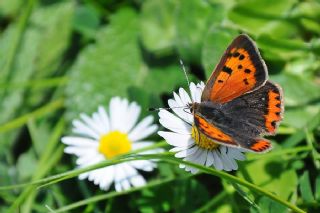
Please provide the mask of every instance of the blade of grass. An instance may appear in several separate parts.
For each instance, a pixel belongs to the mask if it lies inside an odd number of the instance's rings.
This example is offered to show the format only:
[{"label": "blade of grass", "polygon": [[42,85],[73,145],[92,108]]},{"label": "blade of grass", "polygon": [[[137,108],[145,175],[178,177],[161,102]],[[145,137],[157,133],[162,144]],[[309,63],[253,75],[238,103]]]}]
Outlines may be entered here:
[{"label": "blade of grass", "polygon": [[[11,45],[12,45],[7,55],[6,62],[2,68],[1,72],[7,74],[5,83],[6,82],[10,82],[11,79],[14,74],[14,72],[12,69],[12,67],[14,63],[15,57],[17,53],[23,37],[26,27],[35,4],[36,4],[37,0],[30,0],[27,2],[27,6],[26,6],[18,20],[18,24],[17,31],[13,38],[12,39]],[[3,100],[7,93],[7,89],[5,88],[3,92],[2,100]]]},{"label": "blade of grass", "polygon": [[[60,145],[57,149],[57,145],[62,134],[65,126],[64,119],[61,119],[55,127],[52,134],[51,135],[48,143],[46,148],[39,159],[38,168],[32,179],[32,180],[36,180],[42,178],[53,168],[56,163],[61,157],[63,153],[63,149]],[[33,190],[30,195],[25,202],[23,210],[25,211],[23,212],[31,212],[32,205],[34,201],[34,199],[36,195],[37,194],[35,190]],[[55,153],[54,155],[51,153]]]},{"label": "blade of grass", "polygon": [[104,194],[96,196],[80,201],[74,203],[55,210],[55,212],[62,212],[69,211],[69,210],[95,202],[97,202],[103,200],[112,198],[123,195],[129,194],[133,192],[140,191],[140,190],[154,187],[177,180],[184,179],[194,176],[193,174],[187,174],[186,176],[178,178],[176,177],[171,177],[160,180],[151,181],[144,186],[140,187],[132,188],[126,191],[118,192],[114,191],[107,194]]},{"label": "blade of grass", "polygon": [[257,155],[248,157],[247,161],[252,161],[257,160],[263,158],[269,158],[274,157],[281,156],[289,154],[293,155],[300,152],[308,152],[312,150],[313,149],[309,146],[303,146],[299,147],[289,148],[274,152],[270,152],[263,155]]},{"label": "blade of grass", "polygon": [[[163,142],[159,142],[150,146],[139,149],[137,149],[128,153],[124,155],[118,156],[112,159],[104,161],[98,164],[94,165],[84,168],[74,170],[51,176],[51,177],[46,178],[28,183],[17,184],[8,186],[0,186],[0,190],[8,190],[26,187],[30,185],[36,185],[45,184],[51,181],[57,181],[61,178],[65,179],[69,178],[69,175],[71,175],[70,178],[78,175],[84,172],[89,171],[107,166],[112,165],[116,163],[120,160],[125,161],[129,161],[125,159],[121,159],[127,157],[133,154],[139,153],[150,150],[154,149],[168,146],[168,145],[164,140]],[[43,185],[39,187],[43,187],[45,185]]]},{"label": "blade of grass", "polygon": [[319,154],[316,150],[315,145],[316,144],[315,139],[313,132],[306,130],[306,139],[307,143],[311,149],[311,154],[313,162],[316,168],[319,169],[320,167],[320,163],[318,159],[317,161],[317,156],[319,156]]},{"label": "blade of grass", "polygon": [[[31,201],[28,202],[32,202],[28,205],[32,204],[34,197],[36,194],[32,192],[37,189],[36,188],[36,187],[32,185],[31,185],[26,188],[23,191],[10,207],[7,212],[10,213],[12,213],[17,212],[21,204],[28,196],[31,197]],[[63,153],[63,146],[61,146],[52,154],[52,158],[47,163],[48,170],[55,166],[61,157]],[[32,209],[30,208],[32,207],[27,205],[27,208]],[[23,212],[27,212],[29,211],[25,211]]]},{"label": "blade of grass", "polygon": [[220,171],[190,162],[181,160],[174,157],[168,153],[164,154],[157,154],[135,155],[125,155],[93,165],[86,168],[83,168],[72,171],[67,172],[52,176],[29,184],[35,185],[44,184],[39,187],[47,186],[60,181],[77,176],[81,173],[100,168],[129,161],[140,160],[146,160],[157,159],[168,163],[179,164],[184,164],[196,168],[205,173],[213,175],[234,183],[236,183],[246,187],[277,202],[284,205],[288,208],[295,212],[304,213],[304,211],[296,206],[287,201],[280,198],[276,195],[258,186],[244,180],[240,178],[229,174],[225,172]]},{"label": "blade of grass", "polygon": [[20,127],[25,124],[26,124],[29,119],[34,119],[40,117],[41,117],[46,114],[53,112],[63,107],[63,99],[59,99],[59,100],[54,101],[34,111],[21,116],[2,125],[0,125],[0,133],[9,131],[10,130]]},{"label": "blade of grass", "polygon": [[[64,119],[60,119],[60,120],[53,130],[53,131],[48,142],[47,147],[42,154],[39,160],[38,166],[31,180],[34,181],[44,177],[50,170],[54,167],[61,157],[63,153],[63,147],[62,145],[57,148],[57,144],[62,133],[63,133],[65,124]],[[24,201],[24,204],[22,208],[23,212],[32,212],[32,206],[37,193],[34,186],[29,186],[24,190],[14,202],[11,206],[8,212],[13,212],[17,210],[22,204]]]},{"label": "blade of grass", "polygon": [[12,89],[23,88],[42,89],[46,89],[47,88],[61,86],[67,83],[68,79],[68,78],[64,76],[62,77],[58,77],[45,79],[35,80],[31,80],[24,82],[19,82],[11,83],[11,82],[0,84],[0,89],[2,89],[7,88],[8,90]]}]

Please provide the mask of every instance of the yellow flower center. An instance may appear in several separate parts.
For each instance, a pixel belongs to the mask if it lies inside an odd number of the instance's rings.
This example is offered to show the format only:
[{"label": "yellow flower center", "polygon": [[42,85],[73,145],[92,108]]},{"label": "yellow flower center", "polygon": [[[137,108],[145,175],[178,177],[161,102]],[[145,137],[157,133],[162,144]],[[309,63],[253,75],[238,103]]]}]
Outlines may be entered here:
[{"label": "yellow flower center", "polygon": [[106,134],[104,135],[100,138],[98,150],[101,153],[108,159],[112,158],[118,155],[124,154],[130,151],[132,142],[128,138],[127,134],[122,133],[119,131],[113,131]]},{"label": "yellow flower center", "polygon": [[205,149],[210,150],[217,149],[215,148],[219,147],[219,144],[214,142],[213,140],[209,138],[198,130],[197,127],[196,128],[193,124],[192,129],[192,133],[191,135],[195,142],[198,146]]}]

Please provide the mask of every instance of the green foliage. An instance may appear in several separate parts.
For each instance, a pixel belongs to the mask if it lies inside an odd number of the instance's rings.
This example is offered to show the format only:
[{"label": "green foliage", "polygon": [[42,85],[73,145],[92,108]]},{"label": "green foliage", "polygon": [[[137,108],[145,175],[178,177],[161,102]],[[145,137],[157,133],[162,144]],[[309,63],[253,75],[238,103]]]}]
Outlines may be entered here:
[{"label": "green foliage", "polygon": [[[0,194],[0,212],[47,212],[49,207],[58,212],[67,211],[86,205],[81,211],[88,212],[116,212],[121,211],[144,212],[288,212],[288,208],[299,211],[298,207],[308,212],[320,212],[320,145],[320,71],[320,3],[316,0],[303,1],[291,0],[276,1],[262,0],[225,1],[221,0],[194,0],[102,1],[0,0]],[[80,113],[92,113],[101,105],[107,107],[111,97],[120,96],[139,103],[142,107],[141,116],[151,114],[146,110],[151,107],[164,107],[174,91],[181,87],[187,88],[187,82],[179,62],[181,58],[186,66],[190,80],[194,82],[205,81],[211,74],[231,40],[240,33],[247,33],[255,40],[268,67],[270,79],[283,87],[285,106],[285,114],[277,135],[269,138],[274,144],[274,151],[261,155],[247,154],[248,160],[240,163],[240,169],[231,175],[200,166],[201,173],[196,176],[189,174],[177,166],[179,160],[167,155],[122,157],[109,162],[103,162],[100,166],[112,165],[124,160],[144,158],[161,158],[157,171],[147,175],[148,186],[132,189],[127,192],[115,192],[113,186],[107,194],[86,181],[77,181],[75,177],[67,182],[61,181],[79,175],[81,171],[71,171],[75,166],[74,159],[63,154],[63,146],[60,142],[62,136],[68,134],[72,119],[78,118]],[[152,140],[160,141],[160,137],[153,135]],[[49,184],[38,189],[40,184]],[[35,184],[17,185],[31,182]]]},{"label": "green foliage", "polygon": [[[99,104],[106,105],[112,96],[122,96],[126,98],[129,86],[141,85],[148,71],[143,64],[138,44],[138,21],[136,13],[131,9],[122,9],[111,17],[110,24],[97,32],[96,42],[90,45],[81,52],[70,72],[70,79],[66,91],[67,97],[66,104],[69,116],[75,118],[80,112],[90,112],[96,110]],[[88,98],[90,98],[90,102],[87,102]],[[121,46],[124,48],[119,48]]]}]

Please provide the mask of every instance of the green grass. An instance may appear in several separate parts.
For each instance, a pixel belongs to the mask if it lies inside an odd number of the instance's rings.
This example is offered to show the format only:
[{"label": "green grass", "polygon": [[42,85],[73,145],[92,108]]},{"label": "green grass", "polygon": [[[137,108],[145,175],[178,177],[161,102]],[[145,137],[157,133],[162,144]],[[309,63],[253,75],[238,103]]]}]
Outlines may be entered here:
[{"label": "green grass", "polygon": [[[320,3],[315,0],[305,1],[289,0],[277,1],[273,0],[213,1],[150,0],[146,1],[136,0],[105,1],[1,0],[0,5],[0,187],[0,212],[141,212],[285,212],[289,209],[294,212],[318,212],[320,208],[320,143]],[[247,160],[239,163],[239,170],[235,172],[223,172],[188,162],[184,163],[200,169],[200,174],[192,175],[176,166],[182,161],[167,152],[155,155],[142,155],[140,150],[82,169],[75,169],[75,157],[64,154],[60,137],[71,134],[71,122],[82,113],[92,114],[100,104],[107,107],[111,97],[118,96],[125,97],[140,104],[142,108],[142,117],[152,113],[157,119],[157,113],[147,112],[148,107],[166,107],[167,100],[178,87],[187,87],[187,82],[179,63],[182,58],[192,82],[206,81],[229,43],[238,33],[246,33],[255,40],[268,67],[270,79],[281,85],[284,91],[285,109],[284,118],[277,135],[269,138],[275,147],[272,151],[263,155],[246,154]],[[106,166],[141,159],[157,159],[158,169],[145,175],[148,185],[123,192],[116,192],[113,186],[106,193],[87,180],[80,181],[76,177],[81,173]],[[161,147],[168,151],[170,147],[157,134],[150,138],[158,143],[149,149]]]}]

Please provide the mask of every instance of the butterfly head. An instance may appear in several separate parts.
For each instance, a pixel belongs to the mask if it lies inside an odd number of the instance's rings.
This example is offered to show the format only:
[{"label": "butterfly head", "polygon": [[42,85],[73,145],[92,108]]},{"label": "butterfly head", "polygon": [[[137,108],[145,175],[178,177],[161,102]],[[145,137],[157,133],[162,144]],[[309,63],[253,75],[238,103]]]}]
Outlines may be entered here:
[{"label": "butterfly head", "polygon": [[193,114],[198,111],[199,107],[199,103],[194,102],[192,103],[188,103],[187,107],[189,108],[191,113]]}]

